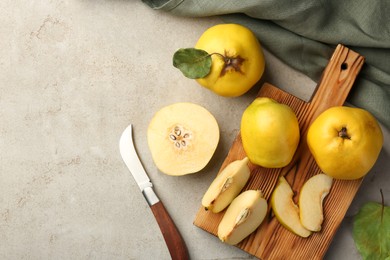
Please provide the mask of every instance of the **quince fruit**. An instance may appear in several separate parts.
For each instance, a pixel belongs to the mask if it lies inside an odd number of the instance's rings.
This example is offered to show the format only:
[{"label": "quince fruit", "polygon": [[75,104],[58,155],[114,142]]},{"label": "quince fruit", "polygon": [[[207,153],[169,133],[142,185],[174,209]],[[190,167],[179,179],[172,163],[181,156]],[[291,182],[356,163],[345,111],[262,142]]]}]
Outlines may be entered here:
[{"label": "quince fruit", "polygon": [[300,133],[298,121],[294,111],[288,105],[282,104],[270,98],[262,97],[255,99],[246,109],[243,114],[241,121],[241,136],[244,149],[250,161],[255,164],[269,168],[280,168],[285,166],[290,163],[297,148],[300,138]]},{"label": "quince fruit", "polygon": [[212,60],[210,72],[205,77],[197,78],[196,81],[201,85],[211,90],[220,96],[235,97],[242,95],[254,86],[260,79],[264,72],[265,62],[261,46],[258,40],[251,30],[241,25],[235,24],[219,24],[208,29],[202,34],[195,46],[196,49],[204,50],[211,55]]},{"label": "quince fruit", "polygon": [[380,126],[374,116],[364,109],[341,106],[328,108],[316,118],[309,128],[307,136],[307,142],[310,150],[320,169],[326,174],[336,179],[342,179],[347,180],[358,179],[366,175],[376,162],[384,142],[383,135]]}]

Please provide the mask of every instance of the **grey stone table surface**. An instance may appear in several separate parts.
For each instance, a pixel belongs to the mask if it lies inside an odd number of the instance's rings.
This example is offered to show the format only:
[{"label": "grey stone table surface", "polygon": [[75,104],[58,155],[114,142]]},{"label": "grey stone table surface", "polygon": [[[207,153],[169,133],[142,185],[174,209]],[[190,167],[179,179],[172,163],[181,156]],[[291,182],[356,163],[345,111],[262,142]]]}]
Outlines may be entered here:
[{"label": "grey stone table surface", "polygon": [[[172,55],[179,47],[192,47],[203,31],[221,21],[216,18],[195,19],[175,17],[154,11],[139,1],[109,0],[76,0],[20,1],[2,0],[0,4],[0,148],[0,259],[170,259],[169,254],[158,227],[148,206],[121,159],[118,148],[118,141],[122,131],[131,122],[134,126],[134,137],[140,158],[155,185],[155,189],[179,228],[187,244],[192,259],[250,259],[254,258],[237,248],[223,244],[215,237],[193,225],[193,221],[200,206],[201,197],[216,174],[238,132],[242,112],[253,99],[260,86],[256,86],[249,93],[237,98],[225,98],[217,96],[188,79],[172,66]],[[151,158],[145,135],[148,124],[154,113],[163,106],[180,101],[190,101],[206,107],[217,119],[221,132],[221,141],[209,165],[199,173],[180,177],[167,176],[158,172]],[[385,197],[390,201],[389,160],[390,143],[388,130],[385,130],[385,145],[376,165],[365,179],[330,247],[325,259],[360,259],[352,238],[352,217],[364,202],[380,200],[379,188],[383,189]],[[303,96],[309,97],[316,84],[299,73],[291,70],[266,51],[267,68],[263,79],[288,91],[300,91]]]}]

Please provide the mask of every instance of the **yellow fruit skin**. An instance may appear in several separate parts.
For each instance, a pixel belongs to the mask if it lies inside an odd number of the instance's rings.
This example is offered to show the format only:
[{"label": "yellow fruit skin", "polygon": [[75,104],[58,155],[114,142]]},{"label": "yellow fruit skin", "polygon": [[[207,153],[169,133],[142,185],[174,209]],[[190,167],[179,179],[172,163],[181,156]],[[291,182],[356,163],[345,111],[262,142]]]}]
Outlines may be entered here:
[{"label": "yellow fruit skin", "polygon": [[243,147],[250,161],[255,164],[269,168],[278,168],[286,166],[292,159],[298,145],[300,138],[299,124],[296,116],[293,110],[287,105],[279,103],[274,100],[269,98],[262,97],[254,100],[247,108],[244,112],[241,121],[241,134]]},{"label": "yellow fruit skin", "polygon": [[258,82],[263,74],[265,65],[264,56],[259,42],[255,35],[246,27],[236,24],[220,24],[210,28],[203,33],[196,44],[195,48],[204,50],[210,53],[219,53],[228,57],[235,57],[239,56],[244,59],[241,67],[241,71],[230,70],[225,73],[222,72],[225,63],[220,55],[212,55],[212,64],[210,73],[206,77],[197,79],[198,83],[203,86],[222,96],[231,97],[236,97],[244,94]]},{"label": "yellow fruit skin", "polygon": [[[307,141],[309,148],[319,167],[324,173],[336,179],[342,179],[347,180],[358,179],[366,175],[376,162],[383,145],[383,133],[376,119],[367,111],[359,108],[343,107],[333,107],[325,111],[316,118],[309,128],[307,137]],[[339,137],[339,132],[344,126],[347,130],[347,134],[350,136],[350,140]]]}]

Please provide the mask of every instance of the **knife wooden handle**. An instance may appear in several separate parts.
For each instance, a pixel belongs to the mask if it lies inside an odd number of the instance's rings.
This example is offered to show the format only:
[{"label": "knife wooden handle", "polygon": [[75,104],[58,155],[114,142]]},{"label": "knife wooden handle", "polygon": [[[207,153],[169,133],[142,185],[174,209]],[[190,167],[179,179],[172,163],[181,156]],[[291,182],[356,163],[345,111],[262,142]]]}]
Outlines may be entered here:
[{"label": "knife wooden handle", "polygon": [[188,251],[185,243],[169,214],[161,201],[160,201],[150,206],[153,213],[163,235],[164,239],[166,243],[172,259],[175,260],[185,260],[189,259]]}]

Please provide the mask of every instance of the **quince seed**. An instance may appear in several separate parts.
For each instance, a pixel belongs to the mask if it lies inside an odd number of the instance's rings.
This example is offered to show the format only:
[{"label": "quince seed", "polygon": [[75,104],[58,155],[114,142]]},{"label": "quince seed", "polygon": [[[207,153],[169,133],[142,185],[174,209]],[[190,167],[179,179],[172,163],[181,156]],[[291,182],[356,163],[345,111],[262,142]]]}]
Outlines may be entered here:
[{"label": "quince seed", "polygon": [[236,219],[235,225],[237,226],[243,223],[247,219],[250,214],[250,209],[248,208],[246,208],[242,210],[238,215]]},{"label": "quince seed", "polygon": [[221,193],[225,191],[227,188],[228,190],[229,185],[230,187],[233,182],[233,178],[232,177],[228,177],[222,187],[221,192]]}]

